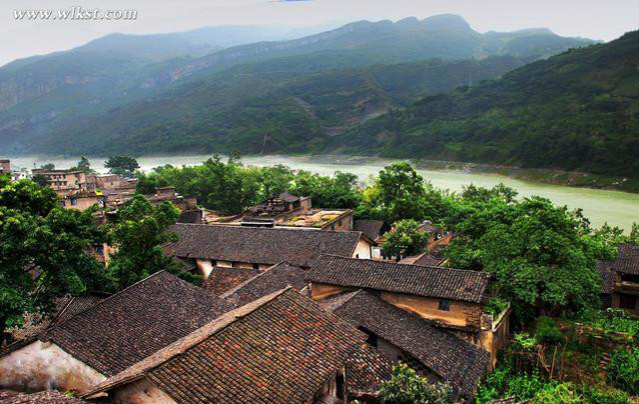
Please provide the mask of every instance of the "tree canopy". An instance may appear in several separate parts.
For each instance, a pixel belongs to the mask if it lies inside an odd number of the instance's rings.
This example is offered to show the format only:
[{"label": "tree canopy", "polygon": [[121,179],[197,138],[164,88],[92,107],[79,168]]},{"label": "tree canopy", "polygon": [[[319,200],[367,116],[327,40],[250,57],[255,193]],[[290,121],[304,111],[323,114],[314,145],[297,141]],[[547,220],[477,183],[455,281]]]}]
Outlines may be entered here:
[{"label": "tree canopy", "polygon": [[100,267],[91,253],[94,244],[104,242],[104,235],[95,225],[90,211],[65,210],[61,207],[54,192],[27,179],[11,182],[3,176],[0,180],[0,262],[0,326],[4,331],[8,327],[22,326],[24,313],[41,313],[45,315],[52,313],[56,299],[68,295],[78,295],[90,290],[100,290],[103,285]]},{"label": "tree canopy", "polygon": [[120,175],[126,177],[132,177],[137,169],[141,168],[140,167],[136,159],[132,157],[128,156],[123,156],[115,156],[109,157],[107,161],[104,164],[105,168],[108,168],[110,173]]}]

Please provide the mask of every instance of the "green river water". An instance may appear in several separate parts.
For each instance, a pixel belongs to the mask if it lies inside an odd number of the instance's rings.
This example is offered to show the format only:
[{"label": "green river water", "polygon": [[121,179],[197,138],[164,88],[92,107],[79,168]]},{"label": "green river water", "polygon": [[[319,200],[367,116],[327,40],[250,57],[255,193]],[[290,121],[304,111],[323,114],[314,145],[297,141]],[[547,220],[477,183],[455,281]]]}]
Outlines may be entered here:
[{"label": "green river water", "polygon": [[[570,208],[582,208],[586,217],[590,219],[594,226],[599,226],[606,222],[614,226],[618,226],[628,230],[634,222],[639,222],[639,194],[581,188],[526,182],[491,174],[474,174],[461,171],[436,171],[419,169],[420,174],[438,188],[448,189],[452,191],[459,191],[464,186],[472,183],[478,186],[490,187],[497,184],[502,183],[517,190],[521,196],[539,195],[547,198],[559,205],[566,205]],[[355,174],[364,182],[392,161],[378,159],[326,158],[316,159],[305,157],[271,156],[255,156],[242,158],[245,165],[265,166],[283,164],[295,169],[302,169],[328,176],[338,170]],[[199,164],[210,156],[149,156],[137,158],[142,170],[148,171],[157,166],[168,164],[178,166]],[[48,162],[54,163],[57,168],[70,168],[80,159],[76,157],[64,158],[43,156],[13,157],[14,166],[32,168]],[[104,158],[90,158],[92,166],[99,171],[104,171],[103,166]]]}]

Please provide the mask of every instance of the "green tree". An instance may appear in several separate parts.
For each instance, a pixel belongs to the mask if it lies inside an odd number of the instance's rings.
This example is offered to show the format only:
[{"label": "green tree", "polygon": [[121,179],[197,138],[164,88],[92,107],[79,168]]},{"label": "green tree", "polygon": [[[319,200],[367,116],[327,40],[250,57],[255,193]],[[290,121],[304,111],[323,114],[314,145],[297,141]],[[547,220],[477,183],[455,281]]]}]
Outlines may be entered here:
[{"label": "green tree", "polygon": [[425,251],[429,237],[428,233],[419,230],[420,223],[414,220],[401,220],[395,223],[393,229],[385,234],[385,240],[382,248],[385,255],[397,257],[398,260],[406,256],[411,256],[420,254]]},{"label": "green tree", "polygon": [[407,219],[423,220],[425,213],[425,202],[424,198],[426,194],[424,180],[413,168],[408,162],[399,162],[390,165],[381,170],[375,184],[378,189],[377,199],[374,202],[378,203],[383,211],[385,218],[388,223],[393,223],[398,220]]},{"label": "green tree", "polygon": [[104,235],[95,225],[91,210],[84,211],[66,210],[61,207],[54,192],[48,188],[44,188],[29,180],[10,182],[4,176],[0,181],[0,262],[0,325],[3,331],[3,340],[7,337],[4,331],[9,327],[21,327],[24,313],[39,313],[45,316],[53,312],[55,299],[67,295],[78,295],[90,290],[102,290],[103,271],[90,252],[93,246],[104,241]]},{"label": "green tree", "polygon": [[118,211],[116,221],[109,229],[109,242],[117,251],[111,258],[108,265],[107,272],[113,283],[113,290],[120,290],[161,270],[166,270],[193,282],[196,278],[182,270],[181,266],[171,257],[165,256],[162,249],[162,245],[167,242],[176,240],[176,235],[167,231],[168,227],[175,224],[180,212],[171,202],[164,202],[154,207],[144,196],[137,194]]},{"label": "green tree", "polygon": [[579,213],[556,207],[548,200],[536,196],[519,202],[508,203],[504,198],[494,198],[456,225],[461,234],[447,251],[452,266],[487,271],[494,275],[494,293],[509,300],[518,314],[536,315],[540,313],[557,314],[567,311],[572,312],[596,304],[601,277],[594,271],[594,261],[600,253],[588,239],[589,232]]},{"label": "green tree", "polygon": [[55,165],[52,163],[48,163],[41,165],[41,167],[39,168],[46,170],[55,170]]},{"label": "green tree", "polygon": [[612,356],[607,372],[607,378],[613,385],[633,395],[639,395],[639,348],[635,347],[628,350],[622,348],[618,349]]},{"label": "green tree", "polygon": [[104,164],[105,168],[108,168],[110,173],[120,175],[126,177],[133,177],[136,170],[140,168],[139,164],[135,158],[128,156],[111,156]]},{"label": "green tree", "polygon": [[441,383],[433,384],[424,377],[418,375],[415,371],[404,364],[400,363],[393,368],[391,379],[383,383],[380,388],[380,402],[383,404],[444,404],[453,403],[453,393],[452,389],[449,385]]},{"label": "green tree", "polygon": [[93,172],[95,171],[91,169],[90,163],[88,159],[86,157],[82,156],[80,160],[75,167],[72,167],[71,170],[76,171],[81,171],[87,174],[95,173]]},{"label": "green tree", "polygon": [[47,177],[41,174],[37,174],[33,176],[32,181],[42,187],[48,187],[49,185],[49,183]]}]

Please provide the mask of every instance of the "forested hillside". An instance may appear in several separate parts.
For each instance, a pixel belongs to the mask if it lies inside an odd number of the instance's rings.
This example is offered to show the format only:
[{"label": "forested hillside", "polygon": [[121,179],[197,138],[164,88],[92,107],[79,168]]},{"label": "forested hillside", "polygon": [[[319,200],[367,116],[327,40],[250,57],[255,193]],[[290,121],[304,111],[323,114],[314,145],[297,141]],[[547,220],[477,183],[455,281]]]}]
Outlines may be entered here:
[{"label": "forested hillside", "polygon": [[364,154],[379,154],[383,156],[431,158],[584,171],[609,175],[639,177],[639,51],[639,32],[632,32],[610,43],[572,50],[552,58],[527,65],[505,75],[502,79],[470,88],[462,88],[448,95],[443,94],[427,97],[406,110],[393,112],[331,139],[324,151]]},{"label": "forested hillside", "polygon": [[[449,90],[459,85],[497,77],[513,67],[576,47],[590,45],[592,40],[560,37],[547,30],[526,30],[509,33],[477,33],[459,16],[443,15],[424,19],[408,18],[400,21],[356,22],[337,29],[293,40],[246,43],[253,38],[271,39],[279,35],[265,28],[241,29],[237,27],[212,28],[185,33],[144,36],[112,35],[70,51],[18,61],[0,68],[0,151],[7,153],[52,152],[101,154],[113,151],[133,151],[140,153],[171,150],[175,147],[184,150],[228,151],[230,144],[250,153],[266,151],[288,152],[317,150],[324,137],[336,135],[354,125],[421,96]],[[445,61],[480,60],[477,71],[453,65],[449,74],[444,70],[437,71],[426,61],[436,59]],[[378,65],[402,65],[378,74],[386,76],[386,83],[375,83]],[[316,103],[296,96],[302,88],[322,97]],[[423,73],[403,65],[426,62]],[[396,84],[408,79],[412,88],[393,89]],[[330,93],[339,88],[339,95]]]},{"label": "forested hillside", "polygon": [[[152,99],[117,108],[102,116],[84,121],[76,121],[57,130],[54,136],[47,136],[33,146],[33,150],[44,152],[48,150],[71,152],[98,150],[103,153],[115,153],[125,149],[140,154],[165,151],[190,152],[295,153],[317,151],[330,137],[343,132],[366,120],[384,114],[392,108],[408,105],[424,95],[450,91],[458,86],[467,84],[471,76],[478,80],[494,78],[522,64],[520,60],[510,57],[496,57],[478,61],[448,62],[437,60],[396,65],[383,65],[305,74],[297,72],[301,58],[296,58],[290,63],[273,63],[273,70],[259,64],[246,65],[213,75],[205,81],[188,83]],[[279,70],[286,65],[291,68]]]}]

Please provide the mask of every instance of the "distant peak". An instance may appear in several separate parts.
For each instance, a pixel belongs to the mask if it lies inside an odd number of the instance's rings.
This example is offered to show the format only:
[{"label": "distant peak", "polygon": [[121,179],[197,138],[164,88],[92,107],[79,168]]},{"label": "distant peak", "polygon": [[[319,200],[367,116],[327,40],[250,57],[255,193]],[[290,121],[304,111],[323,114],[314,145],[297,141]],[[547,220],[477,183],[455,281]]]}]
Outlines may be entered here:
[{"label": "distant peak", "polygon": [[412,26],[419,25],[420,23],[420,21],[415,17],[407,17],[396,22],[396,25],[401,26]]},{"label": "distant peak", "polygon": [[526,28],[528,29],[523,29],[516,31],[517,33],[534,34],[539,34],[556,35],[553,31],[548,28]]},{"label": "distant peak", "polygon": [[466,31],[468,30],[472,30],[470,26],[466,20],[462,17],[458,15],[450,14],[443,14],[425,18],[423,21],[424,26],[428,29],[434,31],[462,30]]}]

